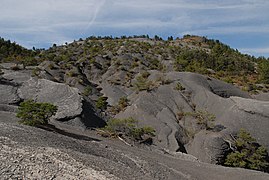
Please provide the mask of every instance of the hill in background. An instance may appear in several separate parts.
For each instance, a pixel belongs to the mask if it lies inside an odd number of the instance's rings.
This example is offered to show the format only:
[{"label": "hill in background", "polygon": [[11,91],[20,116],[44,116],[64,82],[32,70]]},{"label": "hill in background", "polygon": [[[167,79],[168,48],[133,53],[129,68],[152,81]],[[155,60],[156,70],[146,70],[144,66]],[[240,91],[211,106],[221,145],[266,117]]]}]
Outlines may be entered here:
[{"label": "hill in background", "polygon": [[30,99],[40,102],[52,103],[58,107],[55,115],[49,121],[50,126],[45,128],[68,136],[86,138],[93,135],[99,134],[110,137],[116,137],[124,141],[126,146],[131,145],[136,146],[149,152],[167,153],[174,157],[197,159],[203,162],[224,165],[236,166],[266,171],[268,155],[266,151],[269,147],[268,141],[269,99],[269,60],[263,57],[258,58],[243,54],[216,40],[211,40],[204,37],[187,35],[182,38],[163,40],[157,36],[150,38],[146,36],[140,36],[115,38],[109,37],[91,37],[60,46],[54,45],[48,49],[36,49],[28,50],[14,43],[1,39],[0,56],[1,67],[0,92],[1,96],[0,105],[0,119],[5,123],[10,119],[13,123],[18,120],[16,116],[20,102]]}]

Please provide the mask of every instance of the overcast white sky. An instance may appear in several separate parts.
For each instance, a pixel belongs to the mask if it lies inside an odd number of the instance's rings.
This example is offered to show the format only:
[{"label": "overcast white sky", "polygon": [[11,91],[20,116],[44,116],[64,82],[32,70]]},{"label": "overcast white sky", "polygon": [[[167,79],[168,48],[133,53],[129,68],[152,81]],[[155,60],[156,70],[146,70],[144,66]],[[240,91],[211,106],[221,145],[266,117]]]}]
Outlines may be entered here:
[{"label": "overcast white sky", "polygon": [[269,0],[174,0],[75,0],[0,0],[0,36],[9,39],[29,48],[34,46],[39,48],[51,46],[53,43],[62,44],[66,42],[70,42],[81,37],[84,38],[93,35],[111,35],[115,36],[149,34],[150,36],[159,35],[165,38],[171,35],[175,37],[180,37],[185,34],[192,34],[206,36],[210,38],[218,39],[223,42],[246,53],[258,56],[263,55],[269,57]]}]

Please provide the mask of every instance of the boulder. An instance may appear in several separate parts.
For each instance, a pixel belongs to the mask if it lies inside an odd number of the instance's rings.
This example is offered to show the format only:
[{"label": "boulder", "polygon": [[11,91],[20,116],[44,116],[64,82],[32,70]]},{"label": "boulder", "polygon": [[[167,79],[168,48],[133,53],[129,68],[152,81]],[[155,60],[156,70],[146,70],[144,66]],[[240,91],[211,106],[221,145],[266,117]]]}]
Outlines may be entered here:
[{"label": "boulder", "polygon": [[75,88],[73,88],[67,85],[50,81],[45,79],[41,79],[31,78],[31,79],[27,81],[20,87],[18,91],[20,98],[25,99],[33,99],[39,102],[47,102],[52,103],[58,106],[58,110],[54,118],[55,119],[57,120],[72,119],[82,114],[82,98],[80,94],[79,96],[79,90]]}]

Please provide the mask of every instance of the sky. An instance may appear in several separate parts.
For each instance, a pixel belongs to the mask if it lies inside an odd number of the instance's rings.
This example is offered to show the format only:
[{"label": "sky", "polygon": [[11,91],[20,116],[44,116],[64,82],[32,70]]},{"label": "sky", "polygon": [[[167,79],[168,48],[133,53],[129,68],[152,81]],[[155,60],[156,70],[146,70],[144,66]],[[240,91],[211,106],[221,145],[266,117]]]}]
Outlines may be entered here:
[{"label": "sky", "polygon": [[48,48],[54,43],[59,45],[67,42],[71,42],[80,38],[85,38],[93,35],[98,36],[103,36],[142,35],[147,34],[152,37],[155,35],[162,36],[165,40],[168,36],[181,37],[186,34],[205,36],[211,39],[217,39],[226,44],[244,53],[256,56],[262,56],[269,57],[269,0],[74,0],[0,0],[0,36],[15,42],[28,48]]}]

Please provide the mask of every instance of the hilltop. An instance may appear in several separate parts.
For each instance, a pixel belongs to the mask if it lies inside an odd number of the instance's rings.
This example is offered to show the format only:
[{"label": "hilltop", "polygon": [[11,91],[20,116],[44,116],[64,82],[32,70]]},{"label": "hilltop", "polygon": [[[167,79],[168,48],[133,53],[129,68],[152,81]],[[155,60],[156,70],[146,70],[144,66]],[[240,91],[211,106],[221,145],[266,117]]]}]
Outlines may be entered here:
[{"label": "hilltop", "polygon": [[138,67],[147,70],[171,71],[172,70],[181,72],[183,71],[194,72],[211,76],[229,83],[236,84],[246,91],[251,91],[255,93],[256,90],[266,90],[268,88],[256,87],[257,84],[268,83],[268,75],[267,71],[268,63],[264,57],[255,58],[254,56],[243,54],[237,50],[233,49],[217,40],[208,39],[205,37],[186,35],[182,38],[178,38],[174,40],[171,36],[166,41],[157,36],[152,39],[145,35],[129,37],[123,36],[121,38],[103,37],[90,37],[85,40],[81,39],[72,43],[59,46],[55,44],[47,50],[41,49],[28,50],[8,41],[2,40],[0,61],[5,62],[13,62],[22,63],[25,65],[36,65],[47,60],[62,64],[61,68],[66,70],[68,65],[83,64],[90,67],[92,63],[98,65],[98,60],[103,58],[108,59],[108,64],[117,63],[120,67],[121,56],[126,56],[127,59],[130,58],[130,64],[131,68]]}]

